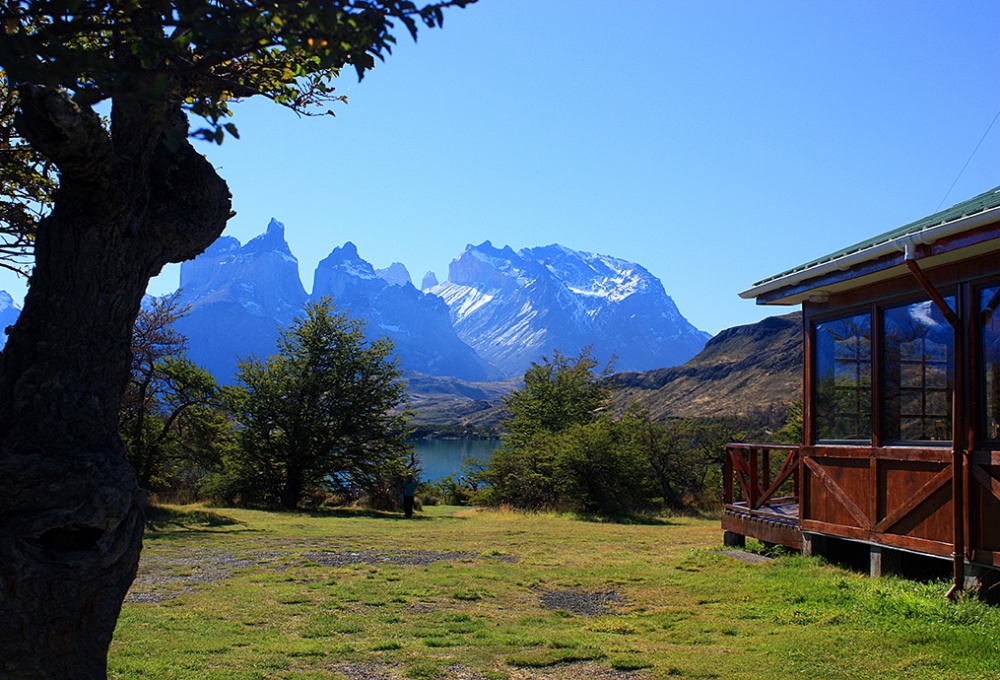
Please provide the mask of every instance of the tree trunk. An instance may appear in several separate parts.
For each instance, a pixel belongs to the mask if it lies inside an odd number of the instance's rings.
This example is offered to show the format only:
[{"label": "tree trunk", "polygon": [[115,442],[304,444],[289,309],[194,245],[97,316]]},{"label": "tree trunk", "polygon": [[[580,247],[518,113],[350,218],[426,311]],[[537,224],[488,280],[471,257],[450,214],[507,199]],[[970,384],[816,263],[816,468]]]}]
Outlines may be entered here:
[{"label": "tree trunk", "polygon": [[23,679],[62,678],[88,680],[105,678],[107,653],[123,599],[136,573],[141,548],[145,499],[117,432],[117,413],[129,374],[131,330],[149,279],[167,262],[195,256],[221,233],[229,214],[229,192],[209,164],[182,139],[166,136],[182,120],[145,115],[113,124],[114,139],[90,112],[79,110],[60,93],[42,88],[22,89],[21,133],[60,166],[61,178],[53,212],[40,224],[36,242],[36,262],[24,307],[0,359],[0,677]]},{"label": "tree trunk", "polygon": [[301,501],[304,489],[304,476],[303,471],[290,465],[285,473],[285,479],[280,491],[279,500],[282,507],[287,510],[296,510]]}]

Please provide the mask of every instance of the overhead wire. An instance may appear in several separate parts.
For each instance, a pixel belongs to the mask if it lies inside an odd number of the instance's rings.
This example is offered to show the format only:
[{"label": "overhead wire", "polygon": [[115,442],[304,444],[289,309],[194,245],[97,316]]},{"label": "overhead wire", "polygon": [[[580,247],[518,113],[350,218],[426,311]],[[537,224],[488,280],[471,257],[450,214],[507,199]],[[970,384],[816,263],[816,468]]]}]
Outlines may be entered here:
[{"label": "overhead wire", "polygon": [[1000,116],[1000,109],[998,111],[984,133],[948,190],[935,210],[935,212],[940,211],[941,207],[945,202],[948,196],[954,188],[957,183],[987,136],[995,123]]}]

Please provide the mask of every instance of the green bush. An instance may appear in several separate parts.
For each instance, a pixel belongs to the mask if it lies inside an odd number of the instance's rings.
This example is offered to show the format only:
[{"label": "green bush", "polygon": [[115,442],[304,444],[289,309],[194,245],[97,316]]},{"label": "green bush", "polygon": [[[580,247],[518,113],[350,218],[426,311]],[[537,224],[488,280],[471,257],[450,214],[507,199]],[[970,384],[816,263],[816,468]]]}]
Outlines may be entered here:
[{"label": "green bush", "polygon": [[419,496],[424,505],[435,505],[439,504],[456,505],[464,505],[468,503],[473,493],[472,489],[468,484],[458,480],[453,474],[435,481],[423,483],[420,488]]}]

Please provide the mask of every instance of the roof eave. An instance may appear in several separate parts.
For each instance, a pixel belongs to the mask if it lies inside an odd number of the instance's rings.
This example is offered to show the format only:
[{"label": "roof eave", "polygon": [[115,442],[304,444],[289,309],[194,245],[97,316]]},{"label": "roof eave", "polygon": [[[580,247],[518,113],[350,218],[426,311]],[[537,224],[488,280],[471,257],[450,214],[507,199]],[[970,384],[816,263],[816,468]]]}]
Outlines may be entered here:
[{"label": "roof eave", "polygon": [[739,293],[742,299],[756,299],[766,295],[770,298],[766,304],[783,305],[798,304],[798,295],[795,299],[783,300],[780,296],[770,295],[783,289],[795,287],[800,295],[803,290],[803,285],[810,279],[817,279],[827,274],[840,271],[846,271],[861,264],[876,260],[890,254],[904,252],[907,246],[929,245],[949,236],[971,230],[984,225],[1000,221],[1000,207],[989,209],[948,222],[942,223],[877,244],[865,249],[844,255],[801,270],[791,272],[784,276],[770,280]]}]

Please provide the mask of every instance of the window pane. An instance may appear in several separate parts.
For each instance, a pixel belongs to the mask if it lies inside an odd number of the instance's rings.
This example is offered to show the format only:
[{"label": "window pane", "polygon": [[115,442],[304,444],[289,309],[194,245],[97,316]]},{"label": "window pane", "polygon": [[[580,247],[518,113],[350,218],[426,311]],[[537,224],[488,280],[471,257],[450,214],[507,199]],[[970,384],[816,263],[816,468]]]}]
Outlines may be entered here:
[{"label": "window pane", "polygon": [[[884,438],[890,441],[930,441],[951,439],[951,417],[954,374],[954,335],[951,327],[930,300],[884,310],[883,408]],[[944,299],[954,309],[955,303],[953,295]]]},{"label": "window pane", "polygon": [[815,334],[815,430],[817,439],[834,440],[871,440],[871,356],[870,319],[867,313],[817,324]]},{"label": "window pane", "polygon": [[993,286],[980,291],[980,309],[982,325],[982,343],[984,399],[984,435],[987,440],[1000,440],[1000,312],[998,308],[1000,304],[1000,286]]}]

